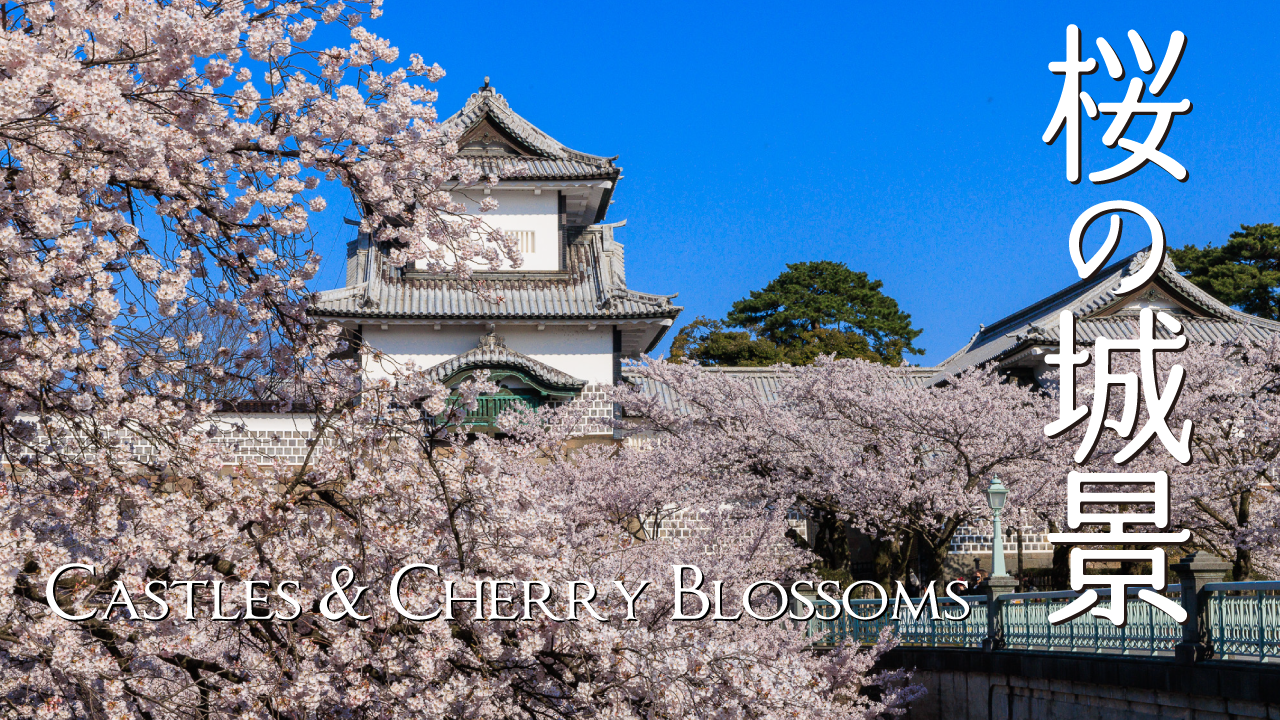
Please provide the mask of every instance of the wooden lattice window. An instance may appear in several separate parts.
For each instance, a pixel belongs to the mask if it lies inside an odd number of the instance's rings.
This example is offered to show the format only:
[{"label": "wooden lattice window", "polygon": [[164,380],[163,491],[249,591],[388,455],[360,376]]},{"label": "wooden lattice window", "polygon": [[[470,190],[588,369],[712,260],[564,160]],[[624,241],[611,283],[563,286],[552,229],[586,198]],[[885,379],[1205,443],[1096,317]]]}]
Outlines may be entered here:
[{"label": "wooden lattice window", "polygon": [[504,231],[507,236],[516,240],[518,244],[519,251],[523,254],[531,254],[535,252],[536,248],[534,231],[528,230],[520,230],[516,231]]}]

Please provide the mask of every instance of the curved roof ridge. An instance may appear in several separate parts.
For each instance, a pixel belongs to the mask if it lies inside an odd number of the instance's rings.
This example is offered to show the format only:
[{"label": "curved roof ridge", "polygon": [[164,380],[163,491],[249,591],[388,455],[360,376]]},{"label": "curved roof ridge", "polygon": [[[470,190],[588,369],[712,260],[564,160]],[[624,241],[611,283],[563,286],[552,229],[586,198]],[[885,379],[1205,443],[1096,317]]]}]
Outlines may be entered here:
[{"label": "curved roof ridge", "polygon": [[1280,331],[1280,322],[1248,314],[1230,306],[1216,298],[1183,276],[1177,269],[1175,264],[1166,256],[1160,275],[1165,278],[1179,290],[1189,295],[1195,299],[1207,309],[1213,310],[1224,319],[1232,319],[1274,329]]},{"label": "curved roof ridge", "polygon": [[[1086,296],[1090,300],[1096,300],[1108,294],[1111,289],[1118,284],[1128,266],[1138,253],[1134,253],[1105,267],[1093,278],[1078,281],[1030,305],[1024,307],[982,328],[970,344],[977,340],[979,336],[997,336],[1018,328],[1027,323],[1066,307],[1086,305]],[[1088,295],[1083,294],[1090,291],[1098,291]],[[1077,302],[1067,302],[1073,298]]]},{"label": "curved roof ridge", "polygon": [[[978,332],[984,339],[1019,331],[1027,324],[1033,324],[1064,309],[1070,309],[1077,318],[1092,316],[1125,299],[1115,293],[1123,279],[1138,270],[1151,248],[1147,246],[1105,267],[1093,278],[1078,281],[1055,293],[1000,319]],[[1209,314],[1223,318],[1234,317],[1238,319],[1263,320],[1246,314],[1241,314],[1210,295],[1183,277],[1166,254],[1157,276],[1191,299]]]},{"label": "curved roof ridge", "polygon": [[957,358],[968,352],[985,329],[983,325],[977,330],[964,345],[934,367],[935,368],[942,368]]},{"label": "curved roof ridge", "polygon": [[464,107],[442,122],[441,127],[446,130],[464,131],[486,114],[493,118],[498,124],[531,147],[543,153],[548,157],[563,160],[573,160],[612,168],[614,159],[574,150],[561,143],[513,110],[505,98],[493,88],[487,84],[470,96]]},{"label": "curved roof ridge", "polygon": [[[1209,315],[1222,320],[1235,320],[1280,330],[1280,322],[1274,321],[1244,313],[1224,303],[1184,277],[1167,253],[1155,277],[1169,284],[1171,288],[1193,302]],[[1095,315],[1126,300],[1129,296],[1120,297],[1114,292],[1123,278],[1137,271],[1149,253],[1150,245],[1115,263],[1112,267],[1123,266],[1105,280],[1113,281],[1103,283],[1105,290],[1090,298],[1081,297],[1072,311],[1078,319]]]},{"label": "curved roof ridge", "polygon": [[[1077,320],[1078,343],[1091,342],[1095,335],[1111,337],[1131,337],[1136,330],[1130,319],[1102,314],[1109,309],[1132,300],[1137,292],[1121,296],[1115,293],[1123,279],[1139,271],[1151,251],[1149,246],[1105,267],[1093,278],[1077,282],[982,329],[960,350],[938,365],[938,372],[929,382],[939,382],[949,375],[997,358],[1008,357],[1028,343],[1058,343],[1058,313],[1069,310]],[[1193,308],[1193,317],[1185,319],[1186,336],[1194,342],[1227,342],[1236,336],[1259,340],[1280,333],[1280,322],[1257,317],[1228,306],[1182,276],[1173,261],[1166,256],[1157,272],[1144,288],[1158,281],[1164,291]]]}]

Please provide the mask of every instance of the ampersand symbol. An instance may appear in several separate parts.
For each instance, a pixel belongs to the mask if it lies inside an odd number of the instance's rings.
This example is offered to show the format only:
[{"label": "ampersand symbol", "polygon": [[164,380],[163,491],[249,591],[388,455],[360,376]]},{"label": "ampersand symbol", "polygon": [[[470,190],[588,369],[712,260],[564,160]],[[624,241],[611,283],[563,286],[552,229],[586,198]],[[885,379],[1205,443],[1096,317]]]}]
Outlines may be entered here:
[{"label": "ampersand symbol", "polygon": [[[336,621],[348,616],[361,621],[369,619],[371,615],[361,615],[355,611],[354,605],[358,603],[362,595],[368,588],[364,586],[354,586],[355,593],[354,598],[349,600],[344,591],[354,582],[355,572],[346,565],[335,568],[331,576],[331,584],[334,589],[323,597],[320,604],[321,612],[327,619]],[[345,609],[336,613],[330,610],[330,603],[336,597]],[[345,581],[341,580],[340,576],[345,570],[346,576]]]}]

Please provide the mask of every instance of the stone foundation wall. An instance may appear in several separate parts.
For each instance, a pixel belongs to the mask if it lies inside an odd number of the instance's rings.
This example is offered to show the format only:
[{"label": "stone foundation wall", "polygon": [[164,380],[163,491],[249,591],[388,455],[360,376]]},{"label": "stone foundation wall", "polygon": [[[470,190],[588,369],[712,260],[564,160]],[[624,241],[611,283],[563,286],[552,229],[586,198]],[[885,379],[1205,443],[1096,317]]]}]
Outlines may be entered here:
[{"label": "stone foundation wall", "polygon": [[[290,465],[301,465],[311,448],[316,443],[315,432],[308,430],[287,430],[275,431],[246,429],[227,432],[219,436],[220,440],[234,449],[236,463],[248,465],[269,463],[280,460]],[[332,444],[331,440],[322,438],[319,442],[323,445]]]},{"label": "stone foundation wall", "polygon": [[607,401],[605,387],[600,385],[592,384],[585,387],[573,403],[582,406],[586,413],[576,429],[585,434],[612,434],[613,430],[611,425],[614,409],[613,403]]},{"label": "stone foundation wall", "polygon": [[[992,553],[957,553],[953,552],[948,554],[943,573],[944,577],[951,578],[972,576],[975,568],[974,559],[978,561],[981,570],[989,573],[992,569]],[[1043,552],[1033,553],[1024,551],[1023,564],[1024,569],[1046,568],[1052,565],[1052,552]],[[1006,550],[1005,555],[1006,571],[1012,575],[1017,573],[1018,562],[1016,550]]]},{"label": "stone foundation wall", "polygon": [[1149,657],[1092,652],[985,651],[955,648],[898,647],[882,656],[878,667],[913,669],[915,682],[923,685],[928,693],[910,707],[906,719],[913,720],[1213,720],[1280,719],[1280,665],[1273,663],[1216,660],[1184,665],[1167,656]]},{"label": "stone foundation wall", "polygon": [[905,717],[910,720],[1163,720],[1243,720],[1247,718],[1280,718],[1280,705],[1191,694],[1076,682],[981,673],[916,672],[914,681],[926,686],[928,694],[913,705]]},{"label": "stone foundation wall", "polygon": [[[961,525],[955,532],[949,546],[949,553],[991,554],[993,541],[989,528],[984,531],[968,525]],[[1052,553],[1053,545],[1048,541],[1046,529],[1023,526],[1023,545],[1024,553]],[[1016,547],[1017,539],[1011,528],[1005,534],[1004,548]]]}]

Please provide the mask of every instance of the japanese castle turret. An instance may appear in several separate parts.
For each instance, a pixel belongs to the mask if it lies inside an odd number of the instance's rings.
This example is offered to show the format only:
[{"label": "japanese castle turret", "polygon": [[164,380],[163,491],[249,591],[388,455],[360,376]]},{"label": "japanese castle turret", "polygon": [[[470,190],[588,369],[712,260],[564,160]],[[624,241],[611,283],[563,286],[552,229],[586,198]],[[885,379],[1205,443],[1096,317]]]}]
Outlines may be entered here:
[{"label": "japanese castle turret", "polygon": [[[500,180],[495,186],[459,187],[454,196],[474,212],[486,195],[498,200],[499,208],[484,215],[487,222],[517,239],[525,262],[521,268],[475,273],[503,301],[489,302],[459,279],[420,271],[416,266],[394,267],[387,260],[387,249],[362,236],[348,244],[345,287],[320,293],[311,314],[342,325],[353,340],[367,378],[385,377],[393,365],[415,364],[453,386],[482,369],[503,388],[498,395],[486,399],[469,420],[478,429],[492,426],[494,418],[514,402],[532,406],[578,400],[590,404],[589,417],[605,419],[613,413],[600,390],[620,380],[622,358],[634,358],[655,348],[682,309],[673,303],[674,296],[640,292],[627,287],[623,248],[614,235],[625,222],[606,223],[610,203],[622,173],[615,160],[570,149],[515,113],[488,80],[445,125],[459,131],[459,155]],[[600,434],[611,432],[606,423],[594,421],[588,429]]]}]

